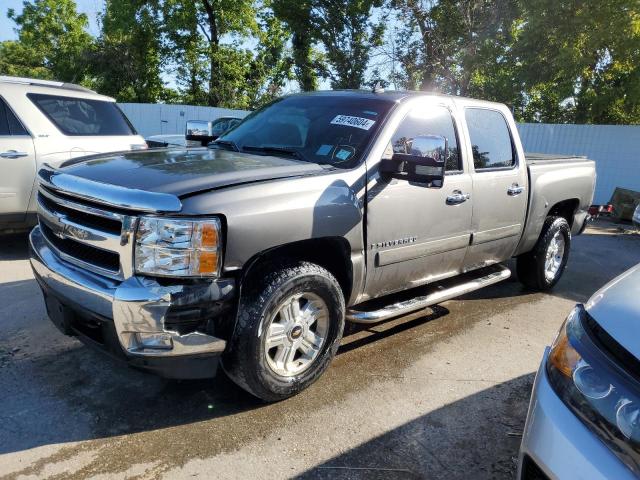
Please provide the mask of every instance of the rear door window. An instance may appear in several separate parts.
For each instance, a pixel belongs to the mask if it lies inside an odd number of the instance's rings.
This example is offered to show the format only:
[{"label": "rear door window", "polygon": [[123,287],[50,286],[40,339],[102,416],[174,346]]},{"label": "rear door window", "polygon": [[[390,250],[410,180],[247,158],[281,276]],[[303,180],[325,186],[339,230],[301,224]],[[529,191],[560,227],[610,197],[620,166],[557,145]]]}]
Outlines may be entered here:
[{"label": "rear door window", "polygon": [[55,125],[63,134],[70,136],[107,136],[136,135],[135,130],[126,117],[120,110],[115,103],[106,101],[32,93],[27,96]]},{"label": "rear door window", "polygon": [[28,133],[17,118],[13,112],[2,98],[0,98],[0,136],[13,136],[28,135]]},{"label": "rear door window", "polygon": [[475,170],[502,168],[509,168],[515,165],[515,158],[512,139],[504,116],[499,112],[494,110],[475,108],[466,108],[465,113],[473,154]]}]

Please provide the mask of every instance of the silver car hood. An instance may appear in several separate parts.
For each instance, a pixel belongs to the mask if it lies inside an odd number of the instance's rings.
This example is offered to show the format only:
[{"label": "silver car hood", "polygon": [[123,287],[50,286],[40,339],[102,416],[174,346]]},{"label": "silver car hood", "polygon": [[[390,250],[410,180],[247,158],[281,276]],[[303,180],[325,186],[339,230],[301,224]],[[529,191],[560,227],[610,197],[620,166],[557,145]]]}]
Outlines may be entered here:
[{"label": "silver car hood", "polygon": [[640,263],[607,284],[593,295],[585,306],[589,313],[603,329],[636,358],[640,359]]}]

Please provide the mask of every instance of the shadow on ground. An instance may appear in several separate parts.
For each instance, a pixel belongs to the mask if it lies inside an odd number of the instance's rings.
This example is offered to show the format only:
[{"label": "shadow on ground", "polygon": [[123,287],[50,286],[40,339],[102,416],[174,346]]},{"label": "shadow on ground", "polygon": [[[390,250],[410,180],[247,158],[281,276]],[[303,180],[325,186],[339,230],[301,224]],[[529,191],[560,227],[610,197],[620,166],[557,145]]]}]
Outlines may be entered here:
[{"label": "shadow on ground", "polygon": [[[485,390],[431,412],[354,448],[300,475],[298,479],[328,479],[345,480],[349,479],[386,480],[400,479],[503,478],[514,478],[517,466],[517,454],[526,416],[528,401],[535,374],[528,374]],[[474,465],[474,470],[469,472],[468,465]],[[508,422],[504,419],[515,419]]]},{"label": "shadow on ground", "polygon": [[[351,328],[346,334],[334,365],[325,375],[327,388],[305,392],[285,402],[269,405],[262,403],[235,385],[221,370],[215,379],[198,381],[171,381],[129,368],[123,363],[85,346],[73,339],[59,333],[46,318],[35,280],[4,283],[0,289],[0,302],[10,296],[20,301],[30,302],[31,312],[7,322],[10,328],[0,333],[0,383],[3,389],[3,407],[0,411],[0,454],[20,451],[44,445],[109,438],[197,423],[193,431],[196,436],[199,428],[206,429],[207,421],[215,419],[216,436],[221,439],[220,449],[242,443],[250,438],[264,434],[279,425],[278,416],[289,415],[292,410],[317,404],[318,408],[329,399],[335,401],[363,385],[354,381],[358,368],[384,369],[387,354],[393,355],[398,371],[409,364],[413,354],[410,347],[399,353],[394,350],[381,354],[376,352],[407,342],[407,337],[421,335],[426,331],[437,331],[444,335],[442,322],[449,310],[441,307],[373,328]],[[465,326],[464,322],[447,322],[445,329],[448,334]],[[249,428],[241,422],[257,422],[256,429]],[[439,337],[435,334],[430,334],[435,343]],[[261,409],[269,409],[270,413],[260,414]],[[251,413],[240,418],[236,414]]]},{"label": "shadow on ground", "polygon": [[27,259],[29,255],[28,248],[28,233],[19,233],[21,234],[0,235],[0,261],[5,260],[16,260]]}]

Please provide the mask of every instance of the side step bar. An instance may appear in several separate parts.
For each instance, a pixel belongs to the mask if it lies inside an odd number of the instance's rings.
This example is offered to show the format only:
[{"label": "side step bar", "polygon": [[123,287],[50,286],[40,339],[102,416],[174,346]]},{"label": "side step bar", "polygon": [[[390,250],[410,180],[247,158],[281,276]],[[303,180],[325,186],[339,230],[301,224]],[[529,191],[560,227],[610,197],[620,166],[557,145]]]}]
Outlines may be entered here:
[{"label": "side step bar", "polygon": [[478,272],[481,276],[469,279],[469,274],[465,274],[462,283],[452,284],[448,287],[438,286],[435,291],[389,305],[377,310],[364,311],[352,308],[347,311],[346,319],[354,323],[371,324],[376,323],[413,312],[471,292],[510,278],[511,271],[503,265],[498,265],[488,268],[489,272]]}]

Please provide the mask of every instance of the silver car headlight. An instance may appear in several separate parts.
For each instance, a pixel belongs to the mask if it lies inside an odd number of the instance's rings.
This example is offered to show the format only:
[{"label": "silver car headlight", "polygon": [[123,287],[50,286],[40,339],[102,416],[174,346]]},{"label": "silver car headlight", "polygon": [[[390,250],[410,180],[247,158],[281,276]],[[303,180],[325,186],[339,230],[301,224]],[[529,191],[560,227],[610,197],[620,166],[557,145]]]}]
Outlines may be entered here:
[{"label": "silver car headlight", "polygon": [[[608,338],[604,341],[606,333],[587,312],[582,305],[578,305],[571,313],[562,327],[550,351],[546,367],[549,381],[555,391],[568,408],[609,447],[612,452],[636,474],[640,473],[640,382],[621,366],[633,369],[638,361],[627,359],[622,365],[609,349],[612,345],[612,339]],[[622,352],[622,347],[615,347],[615,351]]]},{"label": "silver car headlight", "polygon": [[221,264],[221,224],[218,218],[197,219],[163,218],[157,217],[140,217],[136,234],[135,255],[135,273],[155,276],[172,277],[218,277]]}]

